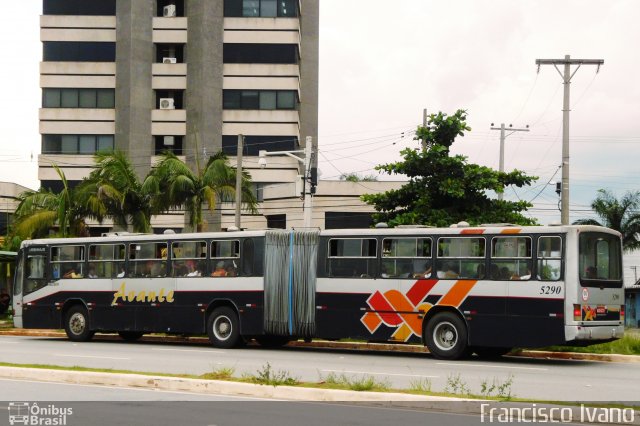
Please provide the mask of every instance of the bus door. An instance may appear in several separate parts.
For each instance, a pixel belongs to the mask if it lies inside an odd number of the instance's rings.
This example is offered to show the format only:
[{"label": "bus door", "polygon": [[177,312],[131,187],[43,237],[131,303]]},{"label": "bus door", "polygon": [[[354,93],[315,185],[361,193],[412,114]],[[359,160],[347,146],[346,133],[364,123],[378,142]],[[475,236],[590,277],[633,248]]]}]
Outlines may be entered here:
[{"label": "bus door", "polygon": [[24,256],[24,252],[22,249],[18,255],[13,286],[13,310],[14,326],[17,328],[23,328],[23,323],[22,315],[23,313],[22,307],[23,297],[23,286]]},{"label": "bus door", "polygon": [[[46,246],[28,246],[23,253],[24,257],[22,291],[23,295],[22,300],[23,326],[28,328],[41,326],[52,319],[53,309],[52,305],[37,304],[37,300],[42,296],[32,296],[33,293],[47,286],[48,283],[46,275],[47,253],[48,251]],[[29,316],[24,314],[29,309]]]},{"label": "bus door", "polygon": [[[507,313],[510,326],[509,337],[513,343],[509,346],[518,345],[531,347],[562,343],[564,336],[564,304],[565,288],[563,268],[564,241],[562,235],[522,236],[517,236],[517,256],[510,259],[514,273],[508,283],[509,296],[507,306]],[[532,253],[536,253],[534,266]]]}]

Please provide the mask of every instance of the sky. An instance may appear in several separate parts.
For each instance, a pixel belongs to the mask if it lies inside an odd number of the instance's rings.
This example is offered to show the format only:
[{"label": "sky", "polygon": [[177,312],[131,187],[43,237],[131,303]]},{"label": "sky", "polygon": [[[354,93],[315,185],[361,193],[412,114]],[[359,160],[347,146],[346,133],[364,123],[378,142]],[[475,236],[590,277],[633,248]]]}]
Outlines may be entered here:
[{"label": "sky", "polygon": [[[582,66],[573,77],[571,85],[570,220],[593,216],[589,207],[599,188],[608,189],[618,196],[640,189],[640,84],[635,76],[640,70],[640,25],[640,3],[636,0],[548,0],[526,1],[502,0],[393,0],[320,0],[319,163],[322,179],[336,179],[343,173],[376,174],[375,165],[400,159],[401,148],[418,146],[412,134],[422,121],[423,110],[452,114],[458,109],[467,109],[471,131],[454,143],[452,152],[467,156],[470,162],[498,168],[500,131],[490,130],[491,123],[530,129],[507,136],[505,147],[505,170],[519,169],[540,178],[531,187],[506,191],[505,200],[529,200],[535,205],[528,213],[544,224],[560,221],[554,182],[560,180],[563,87],[561,77],[552,65],[536,68],[535,59],[561,59],[568,55],[575,59],[604,59],[604,64],[596,74],[596,66]],[[38,70],[41,54],[39,30],[40,0],[3,2],[0,30],[5,43],[0,76],[4,82],[4,102],[0,103],[0,181],[9,181],[37,189],[37,160],[40,150],[38,111],[41,101]],[[396,176],[379,176],[379,179],[400,179]]]}]

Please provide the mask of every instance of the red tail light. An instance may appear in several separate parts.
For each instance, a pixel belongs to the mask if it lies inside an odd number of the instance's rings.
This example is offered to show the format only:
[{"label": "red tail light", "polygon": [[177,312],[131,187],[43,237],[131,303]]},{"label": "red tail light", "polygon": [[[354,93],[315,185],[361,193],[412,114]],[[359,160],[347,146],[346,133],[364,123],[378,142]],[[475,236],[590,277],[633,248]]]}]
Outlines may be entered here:
[{"label": "red tail light", "polygon": [[574,321],[581,321],[582,319],[581,305],[575,304],[573,306],[573,313]]},{"label": "red tail light", "polygon": [[620,315],[620,319],[623,320],[624,320],[625,316],[625,305],[621,305]]}]

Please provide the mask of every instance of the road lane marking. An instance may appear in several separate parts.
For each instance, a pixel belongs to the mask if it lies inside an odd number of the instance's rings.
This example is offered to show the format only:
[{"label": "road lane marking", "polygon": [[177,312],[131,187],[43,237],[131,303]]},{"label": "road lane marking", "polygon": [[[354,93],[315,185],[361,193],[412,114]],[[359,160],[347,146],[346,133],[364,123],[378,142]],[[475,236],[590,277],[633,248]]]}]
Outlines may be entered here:
[{"label": "road lane marking", "polygon": [[395,376],[415,377],[428,378],[437,378],[440,376],[426,375],[405,374],[395,373],[382,373],[366,371],[343,370],[339,370],[323,369],[322,372],[332,372],[343,373],[366,374],[376,375]]},{"label": "road lane marking", "polygon": [[217,354],[222,354],[226,353],[224,351],[214,350],[205,350],[185,349],[179,349],[159,348],[153,348],[150,350],[159,351],[169,351],[190,352],[200,352],[207,353],[212,354],[210,353]]},{"label": "road lane marking", "polygon": [[87,355],[69,354],[53,354],[54,356],[65,357],[89,358],[103,359],[122,360],[130,360],[130,358],[122,357],[116,357],[96,356]]},{"label": "road lane marking", "polygon": [[526,370],[545,371],[550,370],[546,368],[530,367],[517,367],[513,366],[491,365],[487,364],[465,363],[453,363],[439,362],[435,364],[441,365],[454,366],[462,367],[464,366],[475,367],[490,368],[515,369]]}]

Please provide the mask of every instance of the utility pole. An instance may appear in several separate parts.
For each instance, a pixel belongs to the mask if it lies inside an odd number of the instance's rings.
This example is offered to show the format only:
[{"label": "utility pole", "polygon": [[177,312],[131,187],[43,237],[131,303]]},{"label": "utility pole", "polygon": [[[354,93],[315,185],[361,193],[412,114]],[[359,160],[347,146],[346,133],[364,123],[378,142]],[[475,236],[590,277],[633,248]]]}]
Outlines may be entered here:
[{"label": "utility pole", "polygon": [[235,198],[235,226],[239,231],[241,228],[241,213],[242,191],[242,176],[243,148],[244,136],[239,133],[237,143],[237,160],[236,175]]},{"label": "utility pole", "polygon": [[312,195],[310,181],[307,190],[307,184],[310,177],[311,169],[311,159],[313,151],[312,142],[312,136],[307,136],[305,140],[305,149],[304,165],[303,204],[304,213],[303,214],[305,228],[311,228],[312,224]]},{"label": "utility pole", "polygon": [[[509,126],[509,131],[512,133],[506,134],[506,130],[504,122],[503,124],[502,122],[500,127],[494,127],[494,123],[491,123],[491,130],[501,130],[500,137],[500,146],[499,169],[500,172],[504,172],[504,149],[505,139],[512,134],[519,131],[524,131],[529,132],[528,124],[524,129],[513,128],[511,124]],[[498,199],[503,201],[504,193],[498,193]]]},{"label": "utility pole", "polygon": [[[423,110],[423,127],[426,128],[427,126],[428,119],[427,110],[425,107]],[[422,149],[423,151],[426,150],[427,144],[426,146],[427,140],[426,142],[426,137],[424,137],[421,139]]]},{"label": "utility pole", "polygon": [[635,285],[638,281],[637,274],[637,270],[638,266],[637,266],[633,265],[635,266],[630,266],[631,270],[632,268],[634,272],[634,283]]},{"label": "utility pole", "polygon": [[[565,55],[565,59],[537,59],[536,62],[539,71],[541,65],[553,65],[560,75],[563,80],[564,88],[563,113],[563,132],[562,155],[562,170],[561,221],[562,225],[569,225],[569,135],[570,101],[570,86],[571,80],[581,65],[597,65],[596,74],[605,61],[601,59],[571,59],[569,55]],[[564,65],[564,73],[559,70],[558,65]],[[571,65],[577,65],[572,74],[571,72]]]}]

